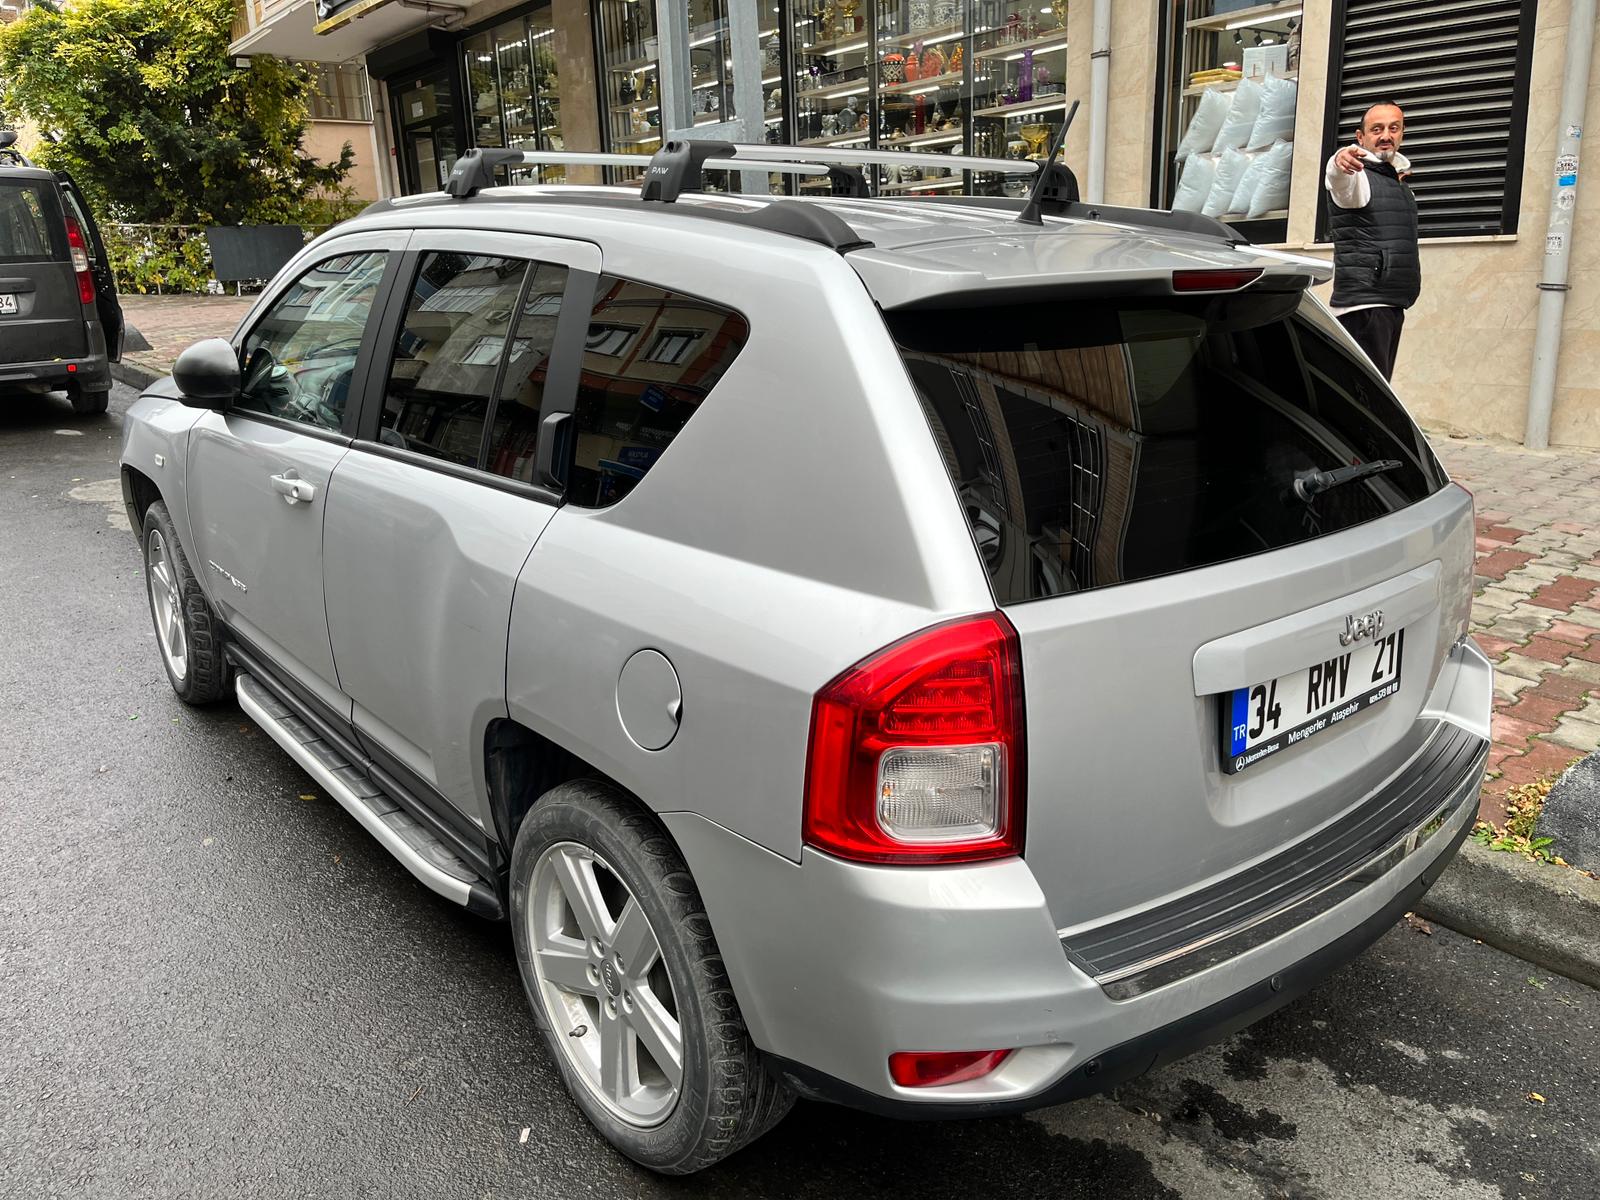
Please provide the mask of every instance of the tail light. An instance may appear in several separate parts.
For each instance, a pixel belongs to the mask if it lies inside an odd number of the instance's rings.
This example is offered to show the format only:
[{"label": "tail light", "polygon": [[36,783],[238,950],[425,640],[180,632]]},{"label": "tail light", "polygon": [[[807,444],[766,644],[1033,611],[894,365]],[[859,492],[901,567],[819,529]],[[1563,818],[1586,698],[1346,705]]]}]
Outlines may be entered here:
[{"label": "tail light", "polygon": [[95,285],[89,269],[89,259],[87,246],[81,227],[74,217],[68,215],[65,219],[68,244],[72,265],[76,275],[81,303],[93,304],[96,298]]},{"label": "tail light", "polygon": [[804,835],[811,846],[852,861],[901,864],[970,862],[1015,855],[1022,851],[1025,770],[1020,650],[1016,632],[1002,614],[994,613],[931,627],[890,646],[844,672],[819,692],[813,706],[805,800]]},{"label": "tail light", "polygon": [[1172,275],[1173,290],[1177,292],[1231,291],[1239,290],[1255,282],[1264,272],[1258,268],[1224,268],[1220,269],[1186,269],[1174,271]]},{"label": "tail light", "polygon": [[1011,1054],[1009,1050],[987,1051],[927,1052],[897,1052],[889,1056],[890,1075],[898,1086],[910,1088],[939,1086],[978,1079],[994,1070]]}]

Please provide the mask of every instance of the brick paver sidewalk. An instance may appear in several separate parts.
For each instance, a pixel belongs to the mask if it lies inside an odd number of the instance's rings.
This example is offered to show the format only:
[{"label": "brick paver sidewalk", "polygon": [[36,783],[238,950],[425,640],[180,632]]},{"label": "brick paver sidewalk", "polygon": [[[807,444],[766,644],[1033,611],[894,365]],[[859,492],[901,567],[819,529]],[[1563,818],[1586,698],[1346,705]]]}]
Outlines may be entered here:
[{"label": "brick paver sidewalk", "polygon": [[1569,449],[1538,454],[1513,445],[1435,437],[1431,442],[1455,479],[1475,493],[1477,523],[1477,577],[1472,623],[1477,641],[1496,665],[1493,741],[1479,814],[1483,819],[1504,824],[1506,790],[1546,774],[1557,774],[1575,759],[1600,747],[1600,453]]},{"label": "brick paver sidewalk", "polygon": [[125,351],[124,359],[160,376],[168,374],[177,355],[190,344],[209,337],[230,336],[257,297],[163,295],[163,296],[130,295],[120,297],[125,319],[145,337],[152,349]]}]

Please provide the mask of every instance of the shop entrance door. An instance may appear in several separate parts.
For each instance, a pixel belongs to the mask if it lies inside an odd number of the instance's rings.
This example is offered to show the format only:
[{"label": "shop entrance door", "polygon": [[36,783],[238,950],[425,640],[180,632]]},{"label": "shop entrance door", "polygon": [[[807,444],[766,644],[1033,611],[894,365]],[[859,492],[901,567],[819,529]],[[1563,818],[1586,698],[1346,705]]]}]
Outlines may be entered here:
[{"label": "shop entrance door", "polygon": [[455,163],[458,149],[454,99],[450,71],[446,68],[393,88],[396,127],[399,131],[400,162],[403,189],[408,193],[433,191],[442,188]]}]

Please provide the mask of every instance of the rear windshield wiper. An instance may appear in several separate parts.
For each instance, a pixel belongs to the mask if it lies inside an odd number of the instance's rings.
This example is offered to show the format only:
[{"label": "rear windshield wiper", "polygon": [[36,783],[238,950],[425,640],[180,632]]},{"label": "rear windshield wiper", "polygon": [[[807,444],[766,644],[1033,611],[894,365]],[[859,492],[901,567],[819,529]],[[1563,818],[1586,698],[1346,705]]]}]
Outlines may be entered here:
[{"label": "rear windshield wiper", "polygon": [[1330,471],[1315,470],[1296,472],[1293,484],[1293,492],[1300,500],[1308,502],[1321,493],[1344,484],[1403,467],[1401,460],[1381,459],[1334,469]]}]

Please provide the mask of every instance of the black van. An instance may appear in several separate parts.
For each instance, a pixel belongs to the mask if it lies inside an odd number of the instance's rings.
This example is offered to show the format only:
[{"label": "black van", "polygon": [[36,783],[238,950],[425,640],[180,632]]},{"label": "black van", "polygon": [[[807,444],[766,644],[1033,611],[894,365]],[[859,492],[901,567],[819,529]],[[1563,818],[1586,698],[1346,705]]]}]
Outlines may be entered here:
[{"label": "black van", "polygon": [[67,174],[38,168],[13,147],[15,130],[0,130],[0,392],[16,387],[37,391],[65,390],[78,414],[98,414],[106,410],[111,382],[109,363],[121,357],[124,322],[104,244],[80,190]]}]

